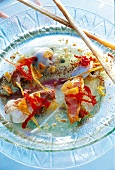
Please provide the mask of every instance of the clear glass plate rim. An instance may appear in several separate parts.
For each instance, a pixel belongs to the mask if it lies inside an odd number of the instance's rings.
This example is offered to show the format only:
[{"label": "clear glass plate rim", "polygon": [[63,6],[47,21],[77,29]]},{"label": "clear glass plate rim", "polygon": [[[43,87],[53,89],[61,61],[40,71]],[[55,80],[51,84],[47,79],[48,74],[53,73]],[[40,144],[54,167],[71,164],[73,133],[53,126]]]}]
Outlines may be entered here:
[{"label": "clear glass plate rim", "polygon": [[[29,10],[25,11],[25,12],[29,12],[27,11]],[[109,134],[108,132],[107,134]],[[75,142],[74,140],[73,142]],[[84,146],[86,146],[85,144]],[[105,136],[106,136],[106,135],[105,134]],[[95,140],[94,139],[94,141],[95,141]]]},{"label": "clear glass plate rim", "polygon": [[[101,15],[96,14],[93,12],[86,10],[82,8],[77,8],[76,6],[76,8],[73,6],[66,6],[65,4],[65,7],[70,8],[77,9],[83,11],[85,11],[92,14],[97,16],[105,20],[109,23],[113,25],[114,27],[114,23],[113,23],[105,18],[100,16]],[[28,9],[24,10],[21,11],[21,12],[17,12],[17,13],[13,15],[8,18],[7,18],[4,20],[0,22],[0,23],[5,22],[7,21],[5,20],[11,19],[11,18],[16,16],[20,14],[22,12],[28,12],[28,11],[32,10],[37,11],[31,8]],[[45,7],[43,8],[51,7],[56,8],[55,4],[54,6],[50,5],[46,5],[42,7]],[[17,4],[19,4],[19,2],[14,2],[13,4],[9,5],[10,8],[10,6],[14,5],[15,6]],[[3,11],[9,7],[7,7],[2,9]],[[113,6],[112,6],[113,8],[115,7]]]}]

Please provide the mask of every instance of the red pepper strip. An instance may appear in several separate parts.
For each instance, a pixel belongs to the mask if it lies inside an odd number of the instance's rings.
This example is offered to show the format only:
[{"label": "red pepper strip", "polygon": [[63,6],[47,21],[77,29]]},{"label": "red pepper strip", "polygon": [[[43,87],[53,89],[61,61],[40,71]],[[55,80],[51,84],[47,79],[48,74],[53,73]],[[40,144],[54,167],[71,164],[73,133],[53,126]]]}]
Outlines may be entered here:
[{"label": "red pepper strip", "polygon": [[[68,97],[76,97],[76,98],[81,104],[82,101],[90,103],[92,103],[92,105],[95,105],[97,102],[95,98],[97,96],[92,96],[91,94],[87,94],[80,92],[76,94],[68,94]],[[89,100],[83,99],[83,96],[87,96],[92,100]]]},{"label": "red pepper strip", "polygon": [[80,65],[85,67],[89,65],[90,63],[90,59],[85,56],[82,56],[82,57],[79,63]]},{"label": "red pepper strip", "polygon": [[32,114],[30,114],[26,120],[24,120],[26,121],[22,123],[22,128],[26,128],[26,126],[28,122],[36,113],[40,113],[42,107],[45,106],[47,109],[50,105],[50,103],[47,99],[39,97],[34,94],[32,98],[25,90],[24,92],[24,96],[26,99],[27,100],[28,100],[33,110]]},{"label": "red pepper strip", "polygon": [[47,99],[39,97],[35,95],[33,96],[35,97],[31,97],[27,92],[24,92],[24,96],[26,99],[27,100],[28,100],[30,104],[33,109],[33,110],[37,109],[42,106],[45,106],[47,109],[50,105],[50,103]]},{"label": "red pepper strip", "polygon": [[18,59],[18,63],[22,64],[23,65],[28,65],[28,66],[37,61],[38,59],[38,58],[34,56],[30,58],[23,58],[19,60]]},{"label": "red pepper strip", "polygon": [[29,102],[33,110],[34,110],[39,106],[36,105],[37,101],[33,98],[26,92],[24,90],[24,95],[25,99]]},{"label": "red pepper strip", "polygon": [[22,128],[25,129],[27,125],[27,124],[36,113],[36,110],[34,110],[31,115],[29,115],[27,119],[22,123]]},{"label": "red pepper strip", "polygon": [[75,58],[81,59],[81,56],[74,55]]},{"label": "red pepper strip", "polygon": [[18,69],[20,73],[28,80],[32,80],[32,76],[30,71],[28,69],[28,73],[27,71],[24,71],[23,67],[22,69],[23,65],[17,65],[16,67],[17,71]]},{"label": "red pepper strip", "polygon": [[[33,78],[32,79],[31,67],[30,69],[31,64],[32,64],[37,61],[37,57],[33,57],[29,58],[26,58],[19,60],[17,66],[16,67],[17,71],[18,69],[22,75],[28,80],[32,80]],[[26,66],[28,67],[28,71],[25,71],[23,67]]]},{"label": "red pepper strip", "polygon": [[87,56],[78,56],[74,55],[75,59],[76,58],[81,60],[78,62],[80,66],[81,66],[85,67],[89,65],[91,60],[90,59],[90,58],[85,57]]},{"label": "red pepper strip", "polygon": [[95,95],[94,97],[91,93],[91,89],[87,86],[84,86],[85,91],[89,94],[86,95],[91,99],[92,103],[92,105],[95,105],[97,102],[95,98],[97,97]]},{"label": "red pepper strip", "polygon": [[80,109],[79,116],[80,118],[84,118],[87,114],[88,116],[88,112],[86,110]]},{"label": "red pepper strip", "polygon": [[42,98],[34,95],[34,96],[37,100],[37,102],[41,101],[42,102],[42,106],[45,106],[47,109],[50,105],[50,103],[46,98]]},{"label": "red pepper strip", "polygon": [[88,103],[90,103],[94,106],[97,102],[95,98],[95,96],[88,96],[91,100],[91,101],[84,99],[81,100]]},{"label": "red pepper strip", "polygon": [[88,86],[84,86],[85,91],[89,94],[91,95],[91,90]]}]

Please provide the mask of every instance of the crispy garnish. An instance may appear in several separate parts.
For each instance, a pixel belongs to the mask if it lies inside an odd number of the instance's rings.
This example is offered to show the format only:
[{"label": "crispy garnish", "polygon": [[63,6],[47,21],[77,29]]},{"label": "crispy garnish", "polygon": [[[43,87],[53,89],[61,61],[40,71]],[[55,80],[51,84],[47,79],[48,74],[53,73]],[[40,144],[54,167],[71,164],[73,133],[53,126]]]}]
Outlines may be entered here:
[{"label": "crispy garnish", "polygon": [[[18,104],[18,109],[22,111],[22,113],[26,114],[27,116],[31,115],[30,110],[29,112],[28,106],[24,97]],[[31,118],[38,128],[40,128],[37,122],[37,121],[34,116]],[[17,85],[21,90],[22,95],[24,96],[24,92],[20,84],[16,82]]]},{"label": "crispy garnish", "polygon": [[[22,110],[22,113],[28,116],[32,114],[31,113],[28,108],[25,98],[23,98],[18,104],[18,108],[21,112]],[[33,117],[31,118],[38,128],[40,128],[38,124],[36,119],[34,118],[36,117]]]},{"label": "crispy garnish", "polygon": [[51,73],[55,73],[56,69],[56,67],[54,66],[50,66],[48,69],[49,72]]},{"label": "crispy garnish", "polygon": [[99,94],[103,96],[107,95],[104,93],[105,88],[102,86],[98,86],[97,89]]},{"label": "crispy garnish", "polygon": [[46,67],[43,63],[39,63],[39,69],[41,69],[45,70],[46,68]]},{"label": "crispy garnish", "polygon": [[79,91],[78,87],[71,87],[73,86],[71,81],[69,80],[66,82],[65,82],[61,89],[62,93],[67,94],[77,94]]},{"label": "crispy garnish", "polygon": [[12,94],[13,93],[11,88],[9,88],[11,87],[7,85],[3,85],[2,87],[4,91],[6,91],[8,94]]},{"label": "crispy garnish", "polygon": [[44,58],[47,58],[52,59],[53,55],[53,51],[49,50],[51,51],[47,50],[46,51],[44,54]]},{"label": "crispy garnish", "polygon": [[4,76],[8,82],[11,82],[11,73],[10,75],[7,71],[4,75]]},{"label": "crispy garnish", "polygon": [[31,70],[32,76],[35,82],[41,86],[44,90],[48,90],[49,89],[45,87],[40,83],[39,79],[43,76],[42,75],[39,71],[35,69],[36,68],[31,65]]}]

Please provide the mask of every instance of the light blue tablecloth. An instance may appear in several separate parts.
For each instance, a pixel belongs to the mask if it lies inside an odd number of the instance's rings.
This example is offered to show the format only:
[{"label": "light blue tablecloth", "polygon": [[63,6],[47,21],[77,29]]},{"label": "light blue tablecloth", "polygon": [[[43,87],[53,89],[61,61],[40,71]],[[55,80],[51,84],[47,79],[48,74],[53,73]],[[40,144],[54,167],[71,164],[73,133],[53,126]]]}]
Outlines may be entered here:
[{"label": "light blue tablecloth", "polygon": [[[97,7],[95,8],[91,5],[93,0],[87,0],[89,1],[84,0],[80,1],[77,0],[73,1],[75,0],[71,1],[71,6],[74,6],[89,10],[90,11],[96,13],[97,13],[98,10],[98,14],[101,16],[102,16],[107,19],[114,23],[114,11],[111,10],[113,5],[114,5],[114,0],[95,0],[96,2]],[[72,168],[68,170],[100,170],[98,169],[105,170],[115,170],[115,147],[113,147],[103,155],[95,160],[91,162],[76,168]],[[15,162],[16,161],[12,160],[4,155],[5,154],[0,153],[0,170],[9,170],[7,169],[16,170],[27,170],[25,169],[31,170],[35,170],[35,168],[28,167],[19,163]],[[11,4],[12,3],[16,1],[14,0],[2,0],[0,3],[0,9],[4,8]],[[45,5],[51,4],[54,3],[50,0],[41,0],[42,4]],[[62,0],[63,3],[67,5],[70,5],[70,0]],[[111,4],[108,7],[108,12],[103,11],[105,10],[104,4]],[[13,11],[9,13],[7,13],[11,16],[13,12]],[[104,3],[102,2],[104,1]],[[38,170],[40,170],[39,168]],[[102,5],[99,5],[100,4]]]},{"label": "light blue tablecloth", "polygon": [[[106,153],[102,156],[91,162],[76,168],[69,168],[68,170],[115,170],[115,148],[110,149],[107,153]],[[0,170],[9,170],[7,169],[12,170],[39,170],[41,169],[37,169],[29,167],[26,166],[16,162],[8,158],[2,154],[0,154]],[[66,170],[68,169],[64,169]]]}]

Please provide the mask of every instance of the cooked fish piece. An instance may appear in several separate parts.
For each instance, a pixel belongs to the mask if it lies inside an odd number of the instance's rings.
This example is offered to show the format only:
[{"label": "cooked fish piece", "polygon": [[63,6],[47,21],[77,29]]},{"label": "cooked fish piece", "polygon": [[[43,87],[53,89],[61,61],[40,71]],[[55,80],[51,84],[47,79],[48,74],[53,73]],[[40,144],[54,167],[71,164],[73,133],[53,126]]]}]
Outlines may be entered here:
[{"label": "cooked fish piece", "polygon": [[4,109],[5,113],[10,115],[11,120],[15,123],[20,123],[24,122],[27,118],[28,117],[25,113],[24,115],[23,112],[19,110],[17,104],[21,99],[17,99],[19,100],[9,100],[5,106]]},{"label": "cooked fish piece", "polygon": [[[26,105],[24,105],[25,103],[24,98],[20,98],[16,100],[9,100],[6,104],[4,108],[5,113],[10,115],[11,120],[15,123],[21,123],[25,121],[29,115],[30,114],[34,111],[29,102],[30,101],[27,101],[27,108],[25,109],[22,107],[21,111],[20,108],[18,104],[19,104],[21,101],[23,105],[22,106],[26,107]],[[43,90],[35,92],[29,95],[30,97],[34,97],[34,95],[41,96],[39,97],[44,98],[48,100],[49,101],[51,101],[55,99],[55,92],[52,88],[51,90],[46,90],[48,91]],[[40,104],[38,103],[37,103],[38,105]],[[43,109],[42,107],[41,109]]]},{"label": "cooked fish piece", "polygon": [[[81,106],[81,104],[80,100],[77,100],[76,96],[74,96],[75,95],[79,93],[79,92],[83,92],[84,90],[84,82],[82,77],[78,77],[72,80],[73,81],[68,81],[63,85],[61,91],[62,89],[62,91],[65,95],[65,100],[68,112],[68,117],[71,123],[73,123],[77,121],[79,121],[79,114]],[[70,96],[70,95],[74,95],[71,97]]]}]

